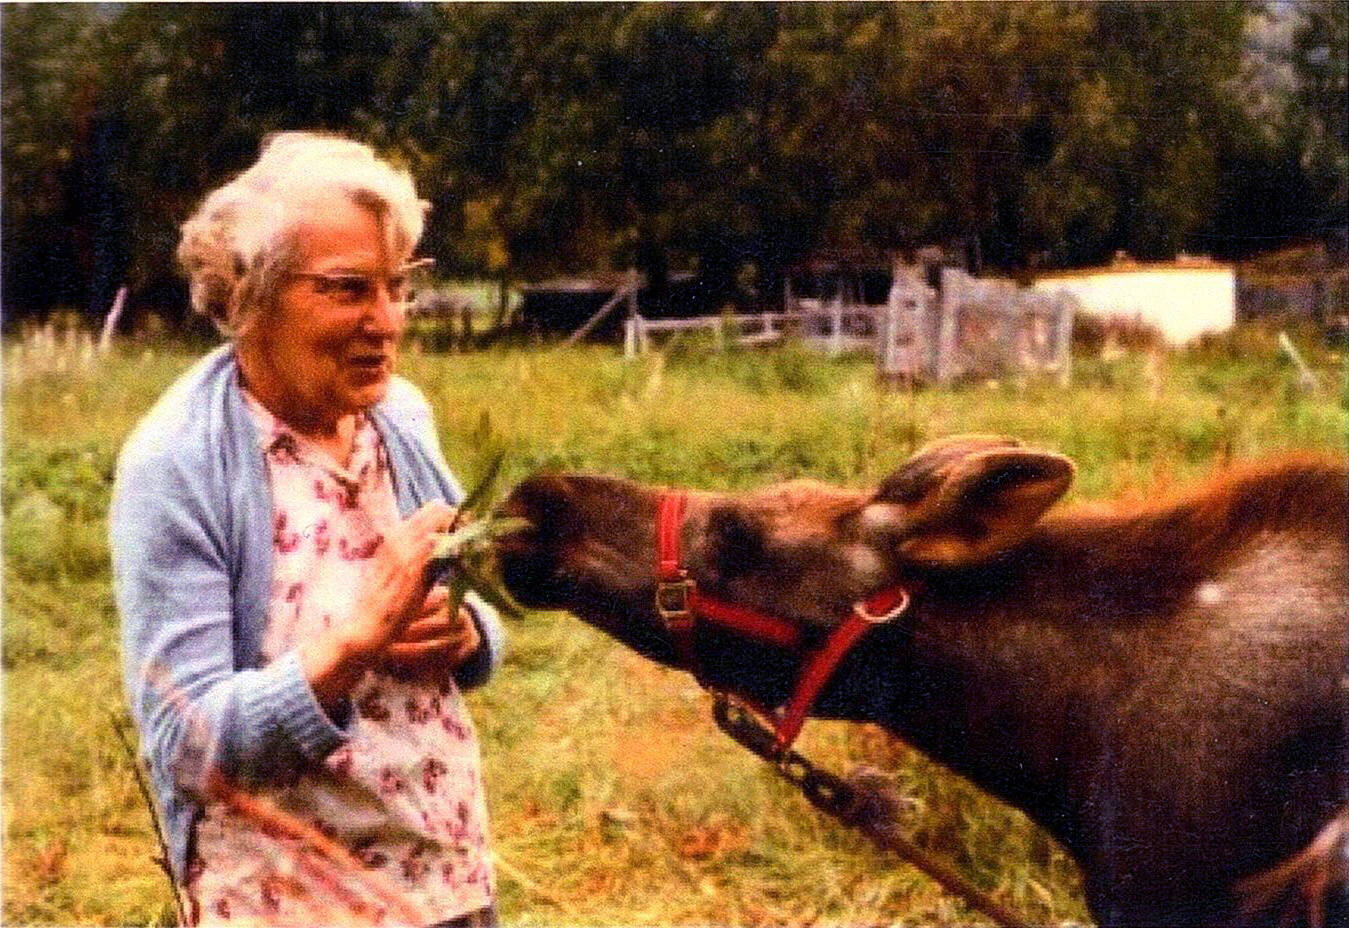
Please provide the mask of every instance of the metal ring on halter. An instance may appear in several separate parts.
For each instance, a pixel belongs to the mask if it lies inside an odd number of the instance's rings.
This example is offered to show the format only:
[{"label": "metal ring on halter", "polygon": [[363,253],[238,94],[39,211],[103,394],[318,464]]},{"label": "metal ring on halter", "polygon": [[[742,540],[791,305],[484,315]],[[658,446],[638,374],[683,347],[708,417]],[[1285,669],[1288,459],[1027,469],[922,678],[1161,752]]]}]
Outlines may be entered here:
[{"label": "metal ring on halter", "polygon": [[908,607],[910,603],[910,595],[907,590],[901,590],[899,600],[897,604],[882,614],[874,614],[869,611],[865,601],[860,601],[854,605],[854,613],[865,620],[873,624],[882,624],[889,621],[903,613]]}]

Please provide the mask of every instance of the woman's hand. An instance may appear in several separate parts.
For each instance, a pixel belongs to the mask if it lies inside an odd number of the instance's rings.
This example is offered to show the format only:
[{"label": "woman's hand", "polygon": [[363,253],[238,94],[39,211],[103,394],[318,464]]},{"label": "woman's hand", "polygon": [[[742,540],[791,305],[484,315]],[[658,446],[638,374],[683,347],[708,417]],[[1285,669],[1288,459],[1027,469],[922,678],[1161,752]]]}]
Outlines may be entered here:
[{"label": "woman's hand", "polygon": [[456,616],[449,616],[448,590],[443,586],[435,586],[428,593],[418,617],[407,625],[399,637],[386,646],[379,669],[399,679],[443,679],[478,650],[481,644],[480,633],[469,609],[461,605]]},{"label": "woman's hand", "polygon": [[401,637],[410,623],[423,616],[431,581],[427,567],[438,534],[445,531],[454,519],[455,509],[441,502],[428,503],[387,534],[376,549],[357,594],[350,617],[325,635],[301,644],[298,655],[317,700],[331,712],[367,670],[377,664],[390,643]]}]

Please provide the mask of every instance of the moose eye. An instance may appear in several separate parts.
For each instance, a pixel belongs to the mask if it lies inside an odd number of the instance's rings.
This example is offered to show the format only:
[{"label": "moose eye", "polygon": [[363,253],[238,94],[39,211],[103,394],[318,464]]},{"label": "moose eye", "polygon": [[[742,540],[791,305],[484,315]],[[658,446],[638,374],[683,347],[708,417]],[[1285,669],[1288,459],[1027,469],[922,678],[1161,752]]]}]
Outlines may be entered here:
[{"label": "moose eye", "polygon": [[755,518],[732,507],[717,507],[709,513],[708,536],[711,542],[710,562],[722,577],[729,578],[745,574],[761,566],[765,556],[765,535],[763,527]]}]

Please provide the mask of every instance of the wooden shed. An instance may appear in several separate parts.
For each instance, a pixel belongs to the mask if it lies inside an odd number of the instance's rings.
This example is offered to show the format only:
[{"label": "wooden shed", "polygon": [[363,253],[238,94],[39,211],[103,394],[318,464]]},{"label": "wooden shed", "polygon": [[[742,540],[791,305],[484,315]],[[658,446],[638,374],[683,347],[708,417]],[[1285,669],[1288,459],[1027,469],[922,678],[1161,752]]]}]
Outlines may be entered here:
[{"label": "wooden shed", "polygon": [[1121,255],[1110,267],[1056,272],[1039,276],[1032,285],[1036,290],[1066,294],[1075,297],[1083,314],[1143,323],[1157,329],[1170,344],[1183,344],[1205,333],[1227,331],[1236,322],[1236,274],[1234,266],[1202,257],[1181,256],[1172,262],[1136,262]]}]

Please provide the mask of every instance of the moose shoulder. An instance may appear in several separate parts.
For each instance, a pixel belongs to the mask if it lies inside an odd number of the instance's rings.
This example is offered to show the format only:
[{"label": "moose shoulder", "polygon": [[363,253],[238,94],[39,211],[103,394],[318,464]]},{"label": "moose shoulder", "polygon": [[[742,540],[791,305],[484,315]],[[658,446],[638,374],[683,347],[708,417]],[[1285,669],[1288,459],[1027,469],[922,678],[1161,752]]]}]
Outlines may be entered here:
[{"label": "moose shoulder", "polygon": [[[1133,511],[1099,506],[1048,513],[1072,480],[1070,461],[990,436],[949,439],[921,450],[871,494],[799,481],[741,495],[690,494],[679,534],[690,576],[700,590],[822,633],[875,591],[900,584],[915,592],[903,620],[875,628],[843,662],[817,704],[818,715],[877,722],[1031,816],[1063,842],[1080,864],[1094,917],[1108,925],[1212,925],[1234,920],[1238,881],[1266,871],[1310,843],[1346,801],[1346,731],[1341,677],[1349,657],[1346,588],[1347,474],[1343,462],[1305,457],[1233,470],[1188,495]],[[655,610],[658,491],[609,477],[538,475],[517,487],[506,506],[536,526],[507,543],[502,560],[508,586],[526,604],[567,608],[653,659],[677,665],[679,656]],[[704,681],[773,706],[784,702],[798,669],[794,654],[709,627],[694,642]]]}]

